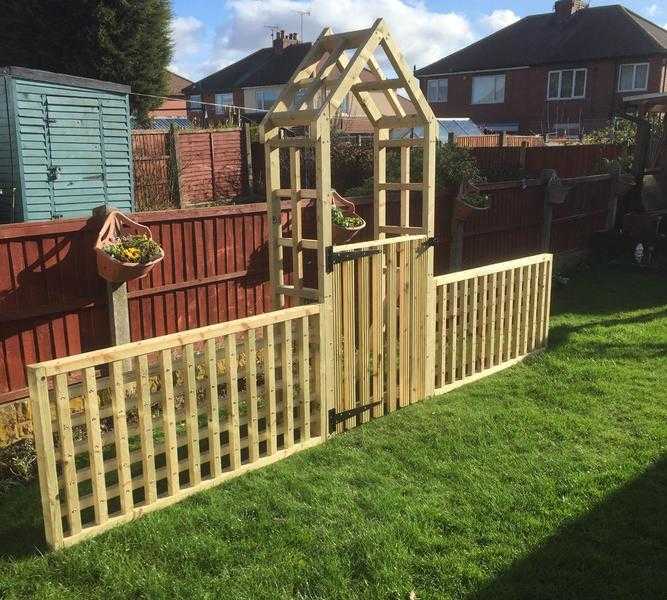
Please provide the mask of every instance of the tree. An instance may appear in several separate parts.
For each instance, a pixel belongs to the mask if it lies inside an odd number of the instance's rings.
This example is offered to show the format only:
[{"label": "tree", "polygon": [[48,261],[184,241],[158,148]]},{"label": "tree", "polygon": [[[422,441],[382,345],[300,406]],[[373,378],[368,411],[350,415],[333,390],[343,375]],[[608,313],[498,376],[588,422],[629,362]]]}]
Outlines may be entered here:
[{"label": "tree", "polygon": [[140,122],[146,122],[148,111],[158,106],[162,100],[149,96],[165,96],[167,91],[167,79],[165,69],[171,58],[172,48],[170,29],[171,10],[169,0],[10,0],[8,8],[3,7],[3,33],[0,37],[0,56],[3,64],[39,69],[115,82],[130,85],[135,95],[131,96],[132,111]]}]

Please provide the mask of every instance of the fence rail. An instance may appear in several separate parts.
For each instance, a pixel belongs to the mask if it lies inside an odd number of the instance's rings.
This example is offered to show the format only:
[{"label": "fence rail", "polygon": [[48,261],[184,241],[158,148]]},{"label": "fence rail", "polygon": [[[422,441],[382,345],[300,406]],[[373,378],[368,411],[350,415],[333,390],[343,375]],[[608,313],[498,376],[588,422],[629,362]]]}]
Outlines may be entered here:
[{"label": "fence rail", "polygon": [[460,386],[508,367],[546,345],[550,310],[552,254],[539,254],[533,256],[435,277],[436,295],[436,355],[435,383],[436,393],[443,393]]},{"label": "fence rail", "polygon": [[[324,408],[319,382],[323,381],[319,347],[319,305],[307,305],[36,364],[28,367],[28,374],[47,543],[54,548],[70,545],[114,526],[177,501],[196,492],[321,442],[326,431]],[[83,411],[74,411],[75,399],[82,401]]]}]

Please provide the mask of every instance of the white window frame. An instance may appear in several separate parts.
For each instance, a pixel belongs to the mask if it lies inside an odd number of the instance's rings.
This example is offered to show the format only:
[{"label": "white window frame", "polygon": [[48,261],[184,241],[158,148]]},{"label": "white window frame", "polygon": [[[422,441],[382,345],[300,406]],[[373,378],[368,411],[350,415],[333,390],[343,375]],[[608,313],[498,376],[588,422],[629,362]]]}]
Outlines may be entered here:
[{"label": "white window frame", "polygon": [[[431,103],[444,103],[448,102],[448,78],[435,78],[427,80],[427,89],[426,91],[427,101]],[[437,84],[436,89],[438,93],[436,98],[432,97],[431,92],[431,84],[433,83]],[[442,86],[440,84],[444,81],[444,98],[439,97],[442,90]]]},{"label": "white window frame", "polygon": [[[192,111],[202,111],[203,109],[202,98],[202,94],[193,94],[188,96],[187,108]],[[196,100],[192,99],[196,98]]]},{"label": "white window frame", "polygon": [[[486,75],[479,75],[473,76],[472,80],[471,89],[471,105],[505,104],[507,85],[507,79],[506,74],[502,73],[498,74]],[[504,81],[503,88],[503,95],[502,100],[497,100],[494,95],[494,100],[490,102],[485,102],[475,101],[474,92],[475,80],[481,79],[485,79],[494,78],[494,94],[496,90],[495,79],[502,77]]]},{"label": "white window frame", "polygon": [[[233,92],[217,92],[214,97],[215,107],[215,114],[225,114],[228,110],[230,105],[233,105]],[[226,95],[227,101],[225,98]]]},{"label": "white window frame", "polygon": [[[270,110],[277,100],[280,95],[279,91],[272,88],[261,88],[255,90],[255,100],[256,108],[263,110]],[[270,92],[275,93],[275,97],[272,102],[270,106],[266,107],[266,103],[264,97],[265,92]],[[262,98],[260,103],[260,97]]]},{"label": "white window frame", "polygon": [[[549,71],[547,78],[546,95],[548,101],[556,101],[577,100],[586,99],[587,83],[588,68],[564,68],[566,69],[561,69]],[[562,77],[563,73],[569,71],[573,71],[572,90],[572,96],[562,97]],[[584,72],[584,80],[583,91],[581,95],[574,95],[575,90],[576,78],[578,72]],[[558,91],[558,95],[554,97],[550,96],[550,83],[552,74],[559,74]]]},{"label": "white window frame", "polygon": [[[642,62],[640,63],[628,63],[620,65],[619,64],[617,92],[627,92],[646,91],[648,88],[650,69],[650,63],[646,62]],[[621,87],[621,72],[624,67],[633,67],[633,73],[632,80],[633,82],[633,87],[625,89]],[[646,78],[644,87],[635,87],[637,67],[640,67],[645,65],[646,69]]]}]

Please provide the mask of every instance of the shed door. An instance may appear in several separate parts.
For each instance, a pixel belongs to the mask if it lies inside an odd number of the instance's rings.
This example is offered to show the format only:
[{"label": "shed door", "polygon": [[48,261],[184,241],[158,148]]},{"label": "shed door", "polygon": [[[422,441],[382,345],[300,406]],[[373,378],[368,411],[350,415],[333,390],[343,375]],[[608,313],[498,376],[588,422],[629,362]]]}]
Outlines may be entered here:
[{"label": "shed door", "polygon": [[46,95],[45,102],[48,127],[47,132],[48,162],[47,175],[52,184],[52,197],[53,217],[71,217],[89,212],[91,206],[106,204],[106,190],[104,172],[104,142],[102,135],[101,107],[99,99],[68,96]]}]

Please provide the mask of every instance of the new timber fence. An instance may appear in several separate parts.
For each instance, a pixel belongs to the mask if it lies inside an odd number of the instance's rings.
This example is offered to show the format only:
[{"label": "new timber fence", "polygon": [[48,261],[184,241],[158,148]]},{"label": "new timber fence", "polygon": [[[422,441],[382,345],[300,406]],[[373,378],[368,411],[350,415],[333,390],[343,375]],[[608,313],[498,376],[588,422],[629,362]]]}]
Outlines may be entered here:
[{"label": "new timber fence", "polygon": [[442,393],[510,366],[523,359],[529,354],[546,346],[549,324],[552,264],[552,254],[540,254],[533,256],[435,277],[436,295],[436,354],[435,385],[436,393]]},{"label": "new timber fence", "polygon": [[[172,503],[246,471],[257,468],[323,441],[325,416],[320,386],[322,365],[318,336],[320,305],[307,305],[37,364],[28,368],[42,503],[47,543],[54,548],[65,546]],[[75,396],[84,396],[83,411],[73,413],[70,401]]]}]

